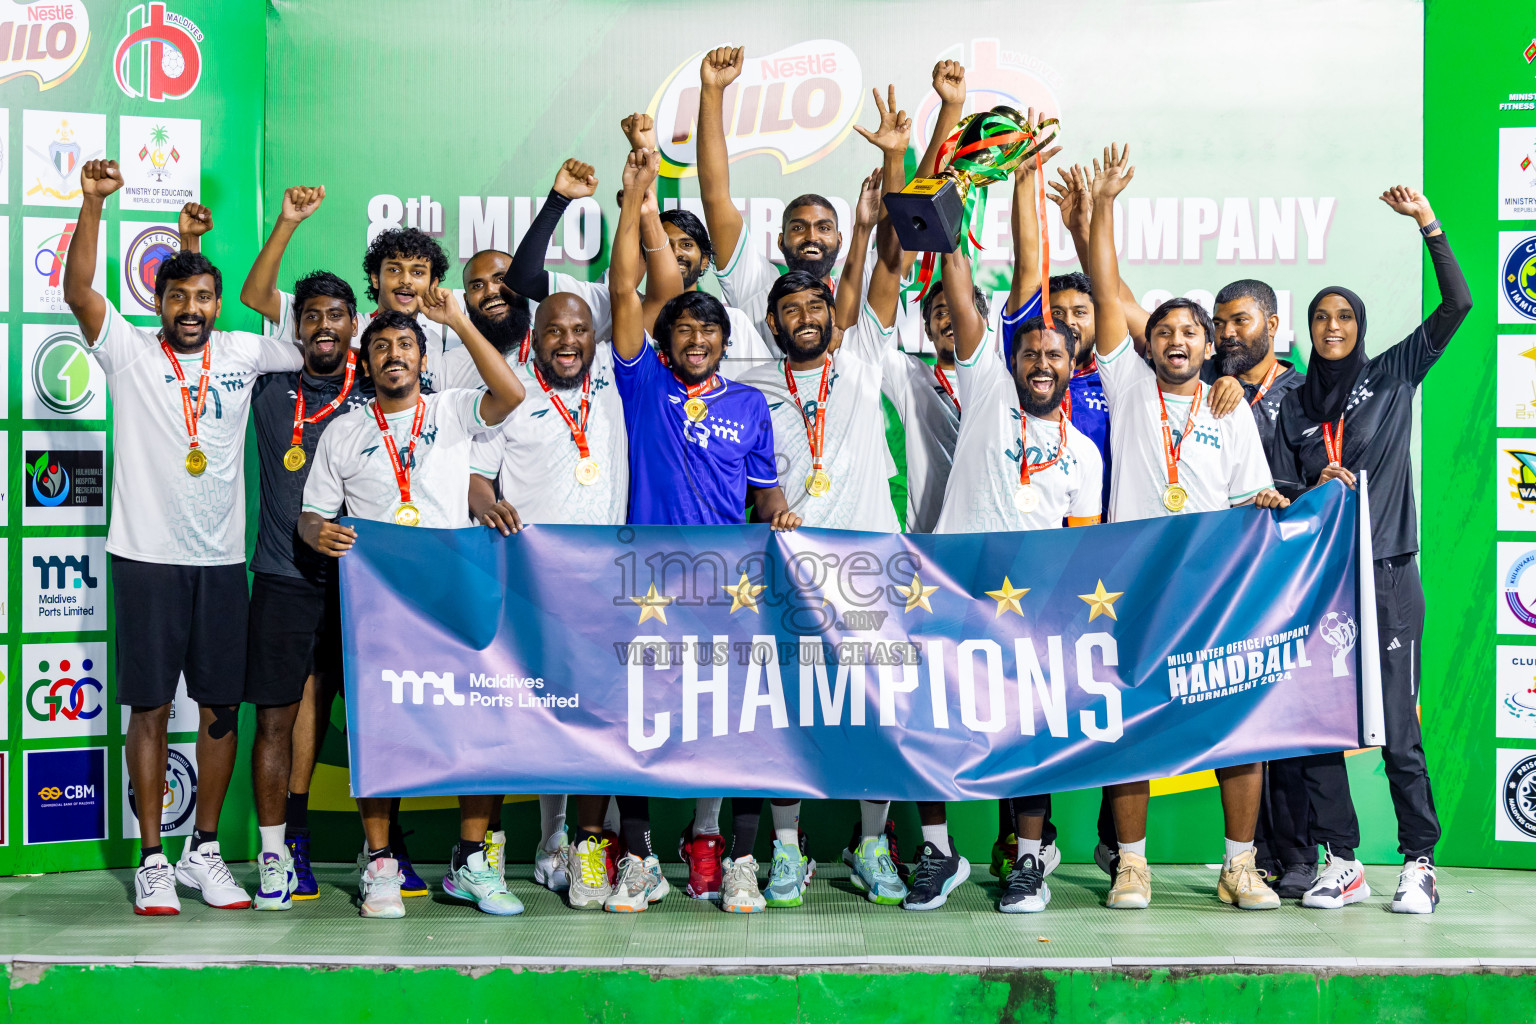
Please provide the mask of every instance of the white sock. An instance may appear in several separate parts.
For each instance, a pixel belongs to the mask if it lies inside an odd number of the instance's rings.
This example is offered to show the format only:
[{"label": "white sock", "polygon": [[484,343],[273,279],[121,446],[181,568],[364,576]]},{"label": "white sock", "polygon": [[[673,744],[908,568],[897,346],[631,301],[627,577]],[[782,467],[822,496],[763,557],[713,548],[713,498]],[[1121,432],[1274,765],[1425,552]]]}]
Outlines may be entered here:
[{"label": "white sock", "polygon": [[284,841],[285,835],[285,823],[271,826],[258,826],[261,846],[261,853],[274,853],[284,856],[288,856]]},{"label": "white sock", "polygon": [[883,834],[888,817],[890,802],[865,801],[860,800],[860,809],[862,822],[861,833],[863,837],[879,836]]},{"label": "white sock", "polygon": [[1041,860],[1042,840],[1038,839],[1033,840],[1018,838],[1016,856],[1020,858],[1027,854],[1035,857],[1037,863]]},{"label": "white sock", "polygon": [[948,857],[954,855],[949,845],[949,837],[946,824],[935,825],[922,825],[921,829],[923,840],[934,845],[942,856]]},{"label": "white sock", "polygon": [[799,801],[788,805],[770,804],[771,816],[776,840],[791,848],[798,849],[798,826],[801,803]]},{"label": "white sock", "polygon": [[608,806],[604,820],[604,830],[618,835],[620,831],[620,816],[617,805],[616,798],[610,797]]},{"label": "white sock", "polygon": [[695,819],[692,831],[693,836],[710,835],[720,835],[719,817],[723,801],[723,797],[701,797],[696,799]]},{"label": "white sock", "polygon": [[1118,847],[1121,852],[1130,852],[1145,857],[1145,846],[1146,842],[1145,837],[1142,840],[1134,842],[1126,842],[1122,841],[1118,843]]},{"label": "white sock", "polygon": [[1225,837],[1225,845],[1224,866],[1229,867],[1236,857],[1247,851],[1255,849],[1255,844],[1251,842],[1240,842]]},{"label": "white sock", "polygon": [[559,849],[559,835],[565,831],[567,812],[567,797],[564,793],[553,795],[541,795],[539,799],[541,823],[542,846],[545,852],[552,852]]}]

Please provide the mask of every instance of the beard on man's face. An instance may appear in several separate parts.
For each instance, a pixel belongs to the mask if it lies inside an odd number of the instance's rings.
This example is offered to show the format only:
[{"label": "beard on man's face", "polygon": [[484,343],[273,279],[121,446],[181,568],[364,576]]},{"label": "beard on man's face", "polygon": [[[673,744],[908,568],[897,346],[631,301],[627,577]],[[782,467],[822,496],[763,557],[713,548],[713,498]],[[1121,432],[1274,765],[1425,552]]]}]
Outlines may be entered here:
[{"label": "beard on man's face", "polygon": [[1244,344],[1240,339],[1233,339],[1231,343],[1221,340],[1217,342],[1215,360],[1220,376],[1238,376],[1251,370],[1260,364],[1270,352],[1270,338],[1267,330],[1252,342]]},{"label": "beard on man's face", "polygon": [[467,308],[467,314],[471,322],[500,354],[506,355],[519,345],[527,335],[532,319],[530,304],[525,297],[519,296],[508,301],[506,316],[499,318],[486,317],[475,307]]},{"label": "beard on man's face", "polygon": [[776,334],[776,338],[780,348],[791,362],[804,362],[821,356],[828,348],[831,338],[831,327],[827,324],[802,324],[793,334],[780,327]]}]

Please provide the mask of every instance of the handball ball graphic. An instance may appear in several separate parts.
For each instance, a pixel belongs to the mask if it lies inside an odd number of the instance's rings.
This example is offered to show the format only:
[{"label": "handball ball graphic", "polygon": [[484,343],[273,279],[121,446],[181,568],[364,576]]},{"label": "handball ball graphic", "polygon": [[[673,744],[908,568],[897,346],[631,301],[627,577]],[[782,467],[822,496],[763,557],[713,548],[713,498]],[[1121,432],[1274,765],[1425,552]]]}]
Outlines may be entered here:
[{"label": "handball ball graphic", "polygon": [[1355,623],[1348,615],[1337,612],[1329,612],[1320,623],[1319,632],[1323,639],[1336,648],[1346,648],[1353,645],[1357,637],[1357,628]]},{"label": "handball ball graphic", "polygon": [[163,47],[161,64],[163,73],[169,78],[174,79],[179,78],[185,66],[185,61],[180,51],[173,46],[167,45]]}]

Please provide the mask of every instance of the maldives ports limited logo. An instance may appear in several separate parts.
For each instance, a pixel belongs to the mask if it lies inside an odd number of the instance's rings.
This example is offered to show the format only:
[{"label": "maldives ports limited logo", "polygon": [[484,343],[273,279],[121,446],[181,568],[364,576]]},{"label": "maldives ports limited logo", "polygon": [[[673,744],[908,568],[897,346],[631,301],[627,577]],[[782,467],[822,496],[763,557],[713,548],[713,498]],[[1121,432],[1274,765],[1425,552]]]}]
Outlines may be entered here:
[{"label": "maldives ports limited logo", "polygon": [[[814,163],[835,149],[848,136],[863,106],[862,71],[853,49],[838,41],[813,38],[767,55],[745,54],[743,72],[725,91],[723,103],[727,150],[732,161],[757,153],[771,154],[779,160],[782,173],[790,173]],[[697,112],[701,86],[698,70],[705,51],[698,51],[679,64],[657,90],[647,110],[656,121],[663,176],[682,177],[696,174]]]},{"label": "maldives ports limited logo", "polygon": [[69,78],[81,65],[88,49],[90,38],[89,12],[83,0],[67,3],[4,3],[0,24],[0,84],[25,75],[34,77],[40,91],[51,89]]},{"label": "maldives ports limited logo", "polygon": [[132,8],[127,15],[127,34],[118,42],[113,61],[115,80],[121,91],[132,98],[143,98],[156,102],[186,98],[195,90],[201,75],[202,57],[199,45],[204,39],[203,33],[191,20],[183,15],[168,11],[164,3],[153,2]]}]

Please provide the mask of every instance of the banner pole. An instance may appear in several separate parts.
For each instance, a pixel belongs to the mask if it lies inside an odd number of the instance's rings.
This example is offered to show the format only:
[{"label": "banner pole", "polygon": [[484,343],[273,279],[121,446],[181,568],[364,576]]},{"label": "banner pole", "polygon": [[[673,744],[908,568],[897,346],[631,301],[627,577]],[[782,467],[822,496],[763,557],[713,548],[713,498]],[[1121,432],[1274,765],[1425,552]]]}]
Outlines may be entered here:
[{"label": "banner pole", "polygon": [[1362,746],[1382,746],[1385,742],[1384,709],[1381,684],[1377,610],[1374,580],[1374,564],[1366,471],[1362,470],[1359,476],[1358,528],[1359,614],[1361,626],[1359,639],[1361,672],[1360,679],[1361,733]]}]

